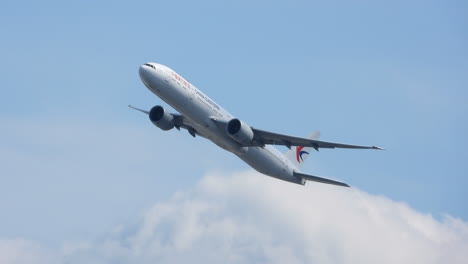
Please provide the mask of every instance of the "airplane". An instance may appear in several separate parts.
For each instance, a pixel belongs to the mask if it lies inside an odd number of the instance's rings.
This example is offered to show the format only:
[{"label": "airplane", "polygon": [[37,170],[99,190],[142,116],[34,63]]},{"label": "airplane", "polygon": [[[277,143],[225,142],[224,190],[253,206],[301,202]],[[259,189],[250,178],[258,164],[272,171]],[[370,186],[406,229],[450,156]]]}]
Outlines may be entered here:
[{"label": "airplane", "polygon": [[[340,186],[349,187],[346,183],[303,173],[299,170],[313,148],[316,152],[323,148],[370,149],[384,150],[376,146],[364,146],[336,143],[318,140],[319,132],[314,132],[307,138],[285,135],[258,129],[250,126],[240,119],[236,118],[195,87],[195,86],[168,67],[157,63],[145,63],[139,67],[139,76],[146,87],[156,95],[180,113],[170,113],[160,105],[156,105],[148,111],[129,105],[130,108],[137,110],[148,115],[151,122],[159,128],[165,131],[175,128],[179,130],[183,128],[193,137],[200,136],[209,140],[220,147],[234,154],[260,173],[288,182],[305,185],[306,181],[312,181]],[[271,145],[283,145],[289,149],[286,153],[282,153]]]}]

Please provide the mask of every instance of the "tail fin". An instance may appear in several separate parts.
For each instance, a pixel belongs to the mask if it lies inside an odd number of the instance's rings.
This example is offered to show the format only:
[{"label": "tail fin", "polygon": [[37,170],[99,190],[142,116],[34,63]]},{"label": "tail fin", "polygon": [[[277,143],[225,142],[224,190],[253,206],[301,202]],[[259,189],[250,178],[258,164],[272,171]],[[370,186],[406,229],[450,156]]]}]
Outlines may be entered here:
[{"label": "tail fin", "polygon": [[[295,147],[291,147],[291,149],[284,154],[297,168],[301,167],[303,163],[307,158],[312,149],[311,147],[293,146]],[[307,137],[310,139],[314,139],[318,140],[320,136],[320,132],[318,131],[314,131]]]}]

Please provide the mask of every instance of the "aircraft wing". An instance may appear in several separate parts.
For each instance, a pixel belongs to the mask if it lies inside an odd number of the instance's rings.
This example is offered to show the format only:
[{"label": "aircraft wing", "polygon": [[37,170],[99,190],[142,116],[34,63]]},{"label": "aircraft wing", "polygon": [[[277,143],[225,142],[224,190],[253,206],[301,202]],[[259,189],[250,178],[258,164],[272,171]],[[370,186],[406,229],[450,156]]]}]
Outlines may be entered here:
[{"label": "aircraft wing", "polygon": [[254,135],[254,140],[262,145],[272,144],[270,145],[283,145],[289,148],[292,146],[298,146],[311,147],[318,151],[321,148],[337,148],[360,149],[374,149],[383,150],[383,148],[375,146],[365,146],[344,144],[304,138],[285,135],[262,130],[252,128]]}]

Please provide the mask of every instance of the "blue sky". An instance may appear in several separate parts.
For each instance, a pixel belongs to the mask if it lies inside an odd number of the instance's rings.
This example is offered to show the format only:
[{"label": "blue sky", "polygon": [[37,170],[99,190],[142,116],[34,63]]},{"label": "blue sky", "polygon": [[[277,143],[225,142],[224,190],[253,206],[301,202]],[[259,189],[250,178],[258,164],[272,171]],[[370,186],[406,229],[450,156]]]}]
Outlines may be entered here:
[{"label": "blue sky", "polygon": [[463,1],[330,1],[326,3],[311,1],[138,1],[81,1],[74,3],[59,1],[6,1],[0,10],[1,54],[1,73],[0,119],[2,123],[0,151],[2,163],[0,167],[0,238],[23,237],[56,246],[67,240],[96,238],[118,226],[134,222],[136,217],[157,202],[165,200],[181,190],[191,189],[206,173],[217,171],[228,173],[248,170],[248,165],[203,139],[194,139],[185,132],[158,130],[143,116],[126,108],[128,104],[149,108],[162,102],[144,87],[138,76],[138,66],[149,61],[165,64],[175,70],[237,117],[258,128],[301,136],[320,129],[323,140],[384,146],[386,151],[323,150],[313,154],[304,168],[305,172],[340,179],[365,192],[406,204],[419,212],[438,218],[448,215],[467,221],[468,150],[468,37],[467,4]]}]

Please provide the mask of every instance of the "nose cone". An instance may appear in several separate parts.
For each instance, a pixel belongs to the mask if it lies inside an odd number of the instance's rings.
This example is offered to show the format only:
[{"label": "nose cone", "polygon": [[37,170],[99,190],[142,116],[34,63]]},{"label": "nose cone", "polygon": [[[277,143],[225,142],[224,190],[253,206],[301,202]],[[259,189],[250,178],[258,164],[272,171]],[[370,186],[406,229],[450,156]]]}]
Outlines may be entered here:
[{"label": "nose cone", "polygon": [[149,66],[145,65],[141,65],[139,68],[139,75],[142,81],[147,85],[148,85],[149,75]]}]

